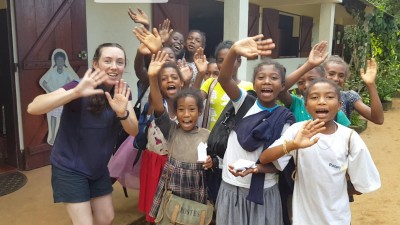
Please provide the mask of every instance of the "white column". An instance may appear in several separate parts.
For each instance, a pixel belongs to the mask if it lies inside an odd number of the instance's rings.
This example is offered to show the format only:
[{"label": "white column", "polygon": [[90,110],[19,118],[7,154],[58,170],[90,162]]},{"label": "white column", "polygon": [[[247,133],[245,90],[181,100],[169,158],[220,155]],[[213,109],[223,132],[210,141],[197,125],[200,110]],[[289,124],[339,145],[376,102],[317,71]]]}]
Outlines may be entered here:
[{"label": "white column", "polygon": [[319,31],[319,35],[318,40],[320,41],[324,40],[328,41],[328,52],[330,53],[332,52],[333,34],[334,27],[335,9],[335,3],[322,3],[321,6],[320,12]]},{"label": "white column", "polygon": [[[224,0],[224,40],[230,40],[234,42],[247,37],[248,33],[248,20],[249,0]],[[252,77],[252,74],[246,75],[247,67],[247,59],[242,57],[242,62],[240,67],[238,71],[238,79],[244,80],[251,81]]]}]

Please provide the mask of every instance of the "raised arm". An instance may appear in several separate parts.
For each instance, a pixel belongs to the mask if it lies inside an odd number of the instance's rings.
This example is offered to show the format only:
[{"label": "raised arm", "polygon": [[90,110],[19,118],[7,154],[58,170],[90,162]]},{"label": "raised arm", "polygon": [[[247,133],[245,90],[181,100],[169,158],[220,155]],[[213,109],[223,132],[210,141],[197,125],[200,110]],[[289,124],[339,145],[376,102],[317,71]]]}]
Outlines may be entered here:
[{"label": "raised arm", "polygon": [[240,96],[240,90],[236,83],[232,78],[233,71],[235,62],[237,58],[241,56],[249,58],[255,58],[260,55],[267,56],[271,54],[271,50],[276,47],[275,46],[271,39],[262,40],[263,36],[264,35],[260,34],[255,36],[246,38],[238,41],[232,45],[227,54],[223,62],[218,80],[222,87],[230,98],[231,99],[238,99]]},{"label": "raised arm", "polygon": [[103,94],[105,92],[101,89],[94,89],[99,85],[104,82],[108,78],[105,72],[98,69],[95,70],[89,69],[76,87],[69,90],[66,90],[62,88],[56,90],[56,91],[45,94],[40,95],[35,98],[28,106],[27,112],[33,115],[39,115],[47,113],[54,109],[58,107],[66,104],[78,98],[83,97],[99,94]]},{"label": "raised arm", "polygon": [[163,99],[160,91],[159,84],[159,75],[158,77],[159,72],[167,57],[167,54],[164,52],[158,52],[155,56],[153,53],[152,58],[149,67],[148,71],[150,86],[151,92],[150,90],[150,95],[152,103],[152,105],[154,108],[154,113],[156,117],[157,117],[161,116],[164,112],[165,110],[163,104]]},{"label": "raised arm", "polygon": [[379,125],[383,124],[384,120],[384,116],[382,104],[379,98],[377,88],[375,83],[377,72],[377,64],[374,58],[367,61],[367,68],[365,73],[363,67],[360,71],[361,76],[366,85],[367,88],[370,95],[370,102],[371,106],[366,105],[361,99],[355,102],[354,105],[355,110],[362,116],[367,119],[374,123]]},{"label": "raised arm", "polygon": [[315,67],[321,64],[325,60],[328,55],[327,48],[327,43],[326,41],[322,41],[314,46],[310,52],[309,56],[306,62],[288,76],[286,77],[285,82],[285,89],[281,92],[280,93],[278,99],[287,107],[289,107],[292,103],[292,98],[289,92],[288,91],[301,77],[302,76]]},{"label": "raised arm", "polygon": [[321,42],[315,45],[310,52],[309,56],[306,62],[288,76],[286,77],[285,82],[285,87],[284,91],[286,91],[290,89],[300,78],[303,75],[317,66],[324,62],[328,55],[327,48],[327,41],[321,41]]},{"label": "raised arm", "polygon": [[145,57],[152,55],[149,49],[142,43],[138,45],[137,53],[134,60],[134,67],[135,73],[137,77],[145,88],[146,87],[149,85],[149,81],[147,72],[147,68],[145,66],[145,61],[144,63]]}]

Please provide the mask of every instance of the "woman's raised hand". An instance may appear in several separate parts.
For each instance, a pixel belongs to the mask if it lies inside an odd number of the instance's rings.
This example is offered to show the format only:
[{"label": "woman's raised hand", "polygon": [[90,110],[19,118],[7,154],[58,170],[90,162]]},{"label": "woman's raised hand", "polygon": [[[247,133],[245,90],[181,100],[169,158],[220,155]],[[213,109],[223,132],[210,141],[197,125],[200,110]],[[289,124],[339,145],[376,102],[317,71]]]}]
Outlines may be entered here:
[{"label": "woman's raised hand", "polygon": [[165,61],[167,57],[167,53],[165,52],[160,51],[155,55],[154,53],[152,56],[151,61],[149,65],[148,71],[148,75],[151,77],[158,76],[158,74],[161,68],[165,62]]},{"label": "woman's raised hand", "polygon": [[247,58],[255,58],[260,55],[261,56],[267,56],[271,55],[272,51],[275,47],[275,45],[272,40],[273,39],[262,39],[264,34],[260,34],[255,36],[246,38],[238,41],[233,45],[234,50],[235,50],[238,55],[243,56]]},{"label": "woman's raised hand", "polygon": [[114,95],[112,98],[109,92],[105,92],[105,94],[111,108],[113,109],[117,116],[122,117],[126,115],[127,106],[130,93],[130,89],[127,84],[122,78],[121,80],[117,81],[114,87]]},{"label": "woman's raised hand", "polygon": [[95,88],[104,82],[104,81],[108,79],[108,77],[106,73],[105,72],[98,69],[94,70],[93,72],[92,68],[88,69],[84,76],[79,83],[74,89],[75,92],[78,96],[83,97],[99,94],[103,94],[105,92],[101,89],[97,89]]}]

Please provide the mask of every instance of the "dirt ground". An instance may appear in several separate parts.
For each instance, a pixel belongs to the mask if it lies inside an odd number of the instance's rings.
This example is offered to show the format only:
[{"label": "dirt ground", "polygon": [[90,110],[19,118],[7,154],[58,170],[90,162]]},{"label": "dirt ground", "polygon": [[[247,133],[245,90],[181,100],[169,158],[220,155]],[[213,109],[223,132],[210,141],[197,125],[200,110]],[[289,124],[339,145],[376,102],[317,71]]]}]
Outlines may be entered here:
[{"label": "dirt ground", "polygon": [[368,127],[361,135],[369,149],[380,174],[382,186],[377,191],[359,196],[355,196],[355,202],[351,203],[352,217],[352,225],[392,225],[396,225],[400,224],[400,163],[400,99],[393,99],[393,108],[385,113],[385,121],[383,125],[378,125],[368,122]]}]

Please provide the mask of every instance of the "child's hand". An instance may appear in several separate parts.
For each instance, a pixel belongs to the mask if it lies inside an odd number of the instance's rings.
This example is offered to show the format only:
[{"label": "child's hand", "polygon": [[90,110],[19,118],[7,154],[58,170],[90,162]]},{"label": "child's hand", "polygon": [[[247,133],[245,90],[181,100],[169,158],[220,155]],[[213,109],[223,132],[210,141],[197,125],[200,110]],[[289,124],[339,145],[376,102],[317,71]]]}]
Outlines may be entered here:
[{"label": "child's hand", "polygon": [[150,55],[152,54],[150,50],[142,43],[140,43],[138,47],[138,52],[142,54],[143,55]]},{"label": "child's hand", "polygon": [[168,53],[159,51],[155,56],[153,53],[151,60],[150,65],[149,63],[148,73],[149,77],[157,77],[160,70],[163,65],[164,64],[167,57],[167,54]]},{"label": "child's hand", "polygon": [[142,27],[135,27],[133,31],[134,34],[140,42],[141,42],[154,54],[162,49],[162,43],[161,38],[156,28],[153,28],[153,34],[149,32],[146,28]]},{"label": "child's hand", "polygon": [[360,73],[363,80],[366,84],[366,85],[370,85],[375,84],[375,82],[377,74],[377,64],[375,59],[373,57],[371,60],[367,60],[367,68],[365,73],[363,68],[360,69]]},{"label": "child's hand", "polygon": [[162,43],[164,43],[168,40],[170,36],[173,31],[173,29],[170,29],[170,21],[168,18],[163,21],[162,26],[160,23],[159,28],[159,33],[161,37]]},{"label": "child's hand", "polygon": [[74,89],[74,91],[78,96],[82,97],[94,95],[98,94],[102,94],[105,92],[101,89],[97,89],[95,88],[104,82],[104,81],[108,79],[108,77],[105,72],[100,70],[101,69],[97,69],[93,72],[91,68],[89,68],[79,83]]},{"label": "child's hand", "polygon": [[212,160],[210,155],[207,155],[207,157],[206,161],[203,165],[203,168],[206,170],[210,168],[212,168]]},{"label": "child's hand", "polygon": [[130,87],[129,89],[126,83],[122,78],[120,81],[117,81],[114,87],[114,95],[112,98],[109,92],[105,92],[105,94],[110,106],[114,111],[118,117],[124,117],[126,114],[127,107],[129,95],[130,95]]},{"label": "child's hand", "polygon": [[271,55],[272,51],[275,47],[275,45],[271,39],[262,40],[264,34],[260,34],[255,36],[243,39],[236,42],[233,47],[237,54],[248,58],[255,58],[259,55],[263,56],[267,56]]},{"label": "child's hand", "polygon": [[141,9],[137,8],[137,13],[135,12],[130,8],[129,7],[128,14],[132,20],[136,23],[139,23],[146,27],[150,26],[149,25],[149,20],[147,15]]},{"label": "child's hand", "polygon": [[298,148],[306,148],[311,146],[315,144],[319,139],[318,137],[311,139],[313,136],[322,131],[326,129],[326,127],[324,127],[325,123],[325,122],[318,120],[320,119],[316,119],[312,121],[310,120],[304,123],[301,128],[296,135],[295,139],[293,140],[293,144]]},{"label": "child's hand", "polygon": [[177,64],[179,69],[180,69],[184,83],[186,84],[190,83],[191,80],[193,76],[193,72],[192,68],[188,65],[184,57],[182,60],[178,60]]},{"label": "child's hand", "polygon": [[315,45],[310,52],[308,59],[308,63],[309,63],[314,67],[318,66],[319,65],[326,59],[328,55],[327,48],[328,46],[327,41],[321,41],[321,42]]},{"label": "child's hand", "polygon": [[245,170],[239,171],[234,170],[234,166],[232,165],[228,165],[228,171],[234,175],[236,177],[241,176],[239,177],[244,177],[248,175],[249,174],[258,173],[258,167],[254,168],[249,168]]},{"label": "child's hand", "polygon": [[199,47],[196,51],[194,55],[194,61],[199,73],[205,73],[207,70],[207,60],[205,55],[204,54],[204,49],[201,47]]}]

